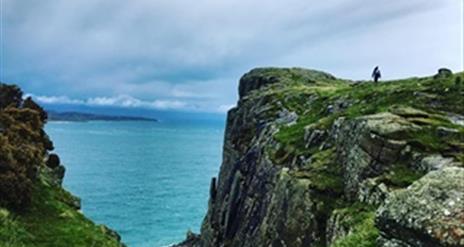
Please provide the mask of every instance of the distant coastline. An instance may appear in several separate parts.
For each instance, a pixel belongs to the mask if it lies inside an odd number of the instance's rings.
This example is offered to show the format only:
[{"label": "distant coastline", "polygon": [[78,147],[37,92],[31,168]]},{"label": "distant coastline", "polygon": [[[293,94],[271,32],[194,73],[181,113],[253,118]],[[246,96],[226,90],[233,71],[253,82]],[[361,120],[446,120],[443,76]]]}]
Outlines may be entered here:
[{"label": "distant coastline", "polygon": [[158,120],[154,118],[131,116],[109,115],[78,112],[64,112],[48,111],[48,121],[66,121],[77,122],[100,121],[139,121],[154,122],[158,122]]}]

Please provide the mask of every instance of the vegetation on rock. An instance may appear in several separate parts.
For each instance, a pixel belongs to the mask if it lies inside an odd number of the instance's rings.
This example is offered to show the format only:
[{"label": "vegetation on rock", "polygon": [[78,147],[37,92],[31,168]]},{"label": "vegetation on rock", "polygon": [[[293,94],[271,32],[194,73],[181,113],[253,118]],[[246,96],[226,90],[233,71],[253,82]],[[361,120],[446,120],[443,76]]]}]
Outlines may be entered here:
[{"label": "vegetation on rock", "polygon": [[97,225],[86,218],[80,211],[80,200],[72,195],[60,186],[64,175],[64,168],[60,163],[58,155],[49,153],[53,148],[53,144],[49,139],[43,128],[47,118],[46,112],[30,98],[23,100],[21,90],[15,86],[0,83],[0,246],[13,247],[88,246],[122,246],[119,236],[113,231],[102,225]]}]

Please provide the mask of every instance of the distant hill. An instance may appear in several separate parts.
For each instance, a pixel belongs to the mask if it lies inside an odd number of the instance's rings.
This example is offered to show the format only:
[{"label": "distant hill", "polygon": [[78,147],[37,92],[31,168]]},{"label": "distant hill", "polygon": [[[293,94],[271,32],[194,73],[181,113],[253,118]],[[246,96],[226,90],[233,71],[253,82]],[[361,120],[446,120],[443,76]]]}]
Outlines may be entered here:
[{"label": "distant hill", "polygon": [[110,115],[94,114],[90,113],[74,112],[64,112],[48,111],[48,121],[73,121],[77,122],[96,121],[144,121],[157,122],[158,120],[153,118],[141,117],[128,116]]}]

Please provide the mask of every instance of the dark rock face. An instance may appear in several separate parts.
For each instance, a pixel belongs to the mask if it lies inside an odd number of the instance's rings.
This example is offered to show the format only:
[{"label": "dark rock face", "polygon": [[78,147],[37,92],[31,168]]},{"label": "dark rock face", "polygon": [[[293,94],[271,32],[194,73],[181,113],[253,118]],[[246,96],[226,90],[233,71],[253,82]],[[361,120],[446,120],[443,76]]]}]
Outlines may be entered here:
[{"label": "dark rock face", "polygon": [[247,93],[253,90],[255,90],[267,85],[273,84],[278,82],[278,78],[277,77],[269,76],[270,77],[255,76],[255,75],[254,71],[250,71],[252,72],[246,74],[240,79],[239,88],[239,96],[240,98],[244,97]]}]

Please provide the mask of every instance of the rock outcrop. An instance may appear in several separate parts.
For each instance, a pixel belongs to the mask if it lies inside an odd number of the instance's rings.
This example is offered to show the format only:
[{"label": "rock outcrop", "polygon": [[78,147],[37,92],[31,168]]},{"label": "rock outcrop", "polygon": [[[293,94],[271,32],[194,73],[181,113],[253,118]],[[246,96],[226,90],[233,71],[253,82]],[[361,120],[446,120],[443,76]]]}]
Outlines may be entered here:
[{"label": "rock outcrop", "polygon": [[383,242],[383,246],[391,246],[393,242],[399,246],[464,246],[464,168],[460,167],[449,167],[428,173],[427,175],[415,182],[408,188],[392,192],[377,212],[377,225],[381,232],[381,239]]},{"label": "rock outcrop", "polygon": [[240,80],[238,105],[228,113],[223,152],[223,160],[218,178],[212,179],[207,213],[199,235],[189,234],[188,240],[177,246],[295,246],[464,246],[463,196],[464,182],[462,175],[464,156],[464,128],[455,121],[464,115],[463,89],[450,90],[459,75],[441,71],[439,76],[387,82],[377,85],[342,80],[322,72],[300,69],[263,68],[250,71]]}]

